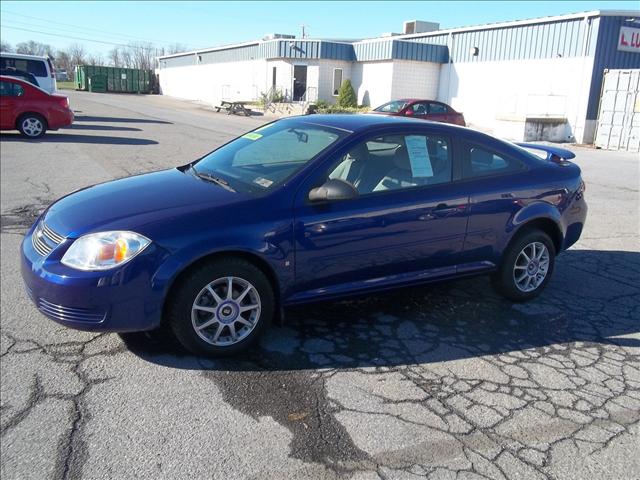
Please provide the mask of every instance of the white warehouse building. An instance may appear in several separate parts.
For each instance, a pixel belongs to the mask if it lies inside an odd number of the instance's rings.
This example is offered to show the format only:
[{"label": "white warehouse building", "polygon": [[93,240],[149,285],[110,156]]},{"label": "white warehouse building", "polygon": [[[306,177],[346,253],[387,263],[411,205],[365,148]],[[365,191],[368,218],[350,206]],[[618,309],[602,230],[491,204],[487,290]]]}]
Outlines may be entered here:
[{"label": "white warehouse building", "polygon": [[215,104],[223,100],[256,100],[263,94],[279,90],[287,101],[305,103],[318,100],[335,101],[338,88],[345,79],[350,79],[360,103],[374,107],[391,100],[405,98],[435,99],[449,104],[464,115],[470,125],[511,140],[544,140],[592,143],[595,135],[603,76],[607,69],[640,69],[640,11],[607,11],[603,10],[551,17],[441,30],[436,23],[416,21],[404,23],[404,34],[388,34],[378,38],[359,40],[301,39],[286,35],[271,35],[261,40],[158,57],[158,71],[161,94]]}]

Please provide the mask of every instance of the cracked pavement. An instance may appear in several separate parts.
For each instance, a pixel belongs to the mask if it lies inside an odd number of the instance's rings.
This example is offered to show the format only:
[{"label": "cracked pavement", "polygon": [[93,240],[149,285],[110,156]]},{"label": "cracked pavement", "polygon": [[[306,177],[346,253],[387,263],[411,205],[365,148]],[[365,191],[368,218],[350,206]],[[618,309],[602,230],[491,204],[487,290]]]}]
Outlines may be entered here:
[{"label": "cracked pavement", "polygon": [[68,92],[78,120],[73,128],[51,133],[39,142],[25,142],[12,132],[0,135],[2,188],[0,368],[0,476],[4,479],[202,478],[505,479],[640,478],[640,271],[638,161],[636,155],[574,147],[587,185],[589,216],[581,242],[559,257],[553,278],[543,295],[531,303],[514,305],[497,296],[484,277],[289,309],[285,326],[273,326],[257,348],[245,357],[223,360],[198,359],[185,353],[168,339],[156,334],[91,334],[66,329],[40,315],[22,290],[18,251],[23,233],[41,210],[58,197],[92,183],[186,163],[230,138],[266,121],[213,114],[201,106],[167,98]]}]

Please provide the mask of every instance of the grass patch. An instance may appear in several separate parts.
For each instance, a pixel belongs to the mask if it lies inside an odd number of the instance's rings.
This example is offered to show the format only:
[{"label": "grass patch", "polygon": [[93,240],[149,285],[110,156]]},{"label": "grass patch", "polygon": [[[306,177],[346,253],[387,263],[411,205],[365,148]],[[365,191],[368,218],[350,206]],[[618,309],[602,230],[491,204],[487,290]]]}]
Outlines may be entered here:
[{"label": "grass patch", "polygon": [[74,82],[72,81],[58,81],[57,84],[57,88],[61,90],[75,90],[76,86]]}]

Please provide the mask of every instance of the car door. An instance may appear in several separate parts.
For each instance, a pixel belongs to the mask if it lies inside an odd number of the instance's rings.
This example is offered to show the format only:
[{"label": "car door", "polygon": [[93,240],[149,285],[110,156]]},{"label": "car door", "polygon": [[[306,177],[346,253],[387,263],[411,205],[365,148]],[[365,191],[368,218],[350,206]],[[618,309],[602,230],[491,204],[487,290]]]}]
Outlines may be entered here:
[{"label": "car door", "polygon": [[7,81],[0,81],[0,128],[5,129],[11,129],[15,128],[16,119],[19,108],[20,97],[24,94],[24,89],[19,85],[15,83]]},{"label": "car door", "polygon": [[441,103],[437,102],[428,102],[428,114],[426,118],[428,120],[440,122],[445,123],[450,123],[451,121],[448,110],[447,106]]},{"label": "car door", "polygon": [[[452,139],[421,130],[408,130],[393,132],[368,137],[352,143],[307,180],[298,191],[294,206],[294,231],[296,254],[296,290],[328,294],[357,290],[385,283],[404,282],[453,272],[462,251],[467,219],[468,197],[459,193],[452,181],[453,155]],[[329,178],[343,180],[353,185],[359,193],[356,199],[315,203],[309,200],[309,191]]]},{"label": "car door", "polygon": [[405,116],[422,119],[427,119],[428,113],[428,102],[416,102],[407,107],[405,111]]}]

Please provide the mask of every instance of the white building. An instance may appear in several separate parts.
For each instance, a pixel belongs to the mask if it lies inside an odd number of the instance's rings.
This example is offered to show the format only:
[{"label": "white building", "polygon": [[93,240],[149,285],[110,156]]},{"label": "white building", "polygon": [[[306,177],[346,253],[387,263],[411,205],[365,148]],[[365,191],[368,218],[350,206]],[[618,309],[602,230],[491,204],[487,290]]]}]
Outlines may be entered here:
[{"label": "white building", "polygon": [[216,104],[221,100],[257,100],[261,93],[277,90],[292,102],[334,101],[342,80],[350,79],[357,93],[359,103],[374,107],[390,100],[402,98],[420,98],[440,100],[463,112],[469,124],[508,139],[593,142],[604,69],[621,68],[640,68],[640,12],[593,11],[575,14],[444,30],[438,30],[438,24],[427,22],[405,22],[404,34],[357,41],[296,39],[289,36],[273,35],[262,40],[160,57],[158,72],[162,94]]}]

